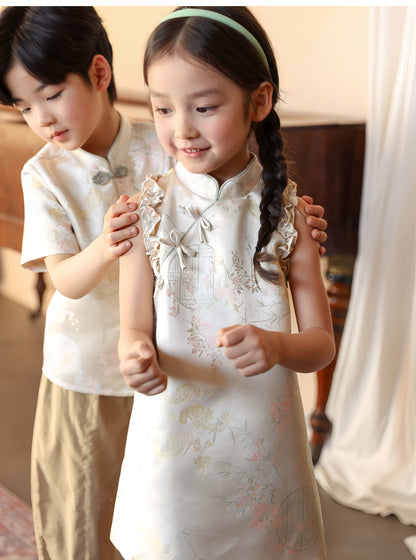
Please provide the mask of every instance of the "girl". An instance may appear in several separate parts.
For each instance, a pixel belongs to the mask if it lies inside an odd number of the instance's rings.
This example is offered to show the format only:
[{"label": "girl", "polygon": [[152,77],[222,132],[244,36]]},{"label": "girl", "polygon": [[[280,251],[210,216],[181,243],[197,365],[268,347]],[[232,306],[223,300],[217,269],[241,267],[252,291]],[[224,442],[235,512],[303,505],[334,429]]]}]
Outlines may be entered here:
[{"label": "girl", "polygon": [[[144,68],[158,139],[177,163],[165,176],[149,175],[143,184],[140,204],[142,228],[130,251],[120,259],[120,330],[119,352],[122,373],[128,385],[136,390],[112,528],[112,540],[126,559],[212,560],[275,559],[321,560],[326,557],[322,522],[296,373],[319,370],[334,358],[334,344],[329,307],[320,271],[318,245],[312,240],[305,222],[303,202],[296,199],[296,187],[287,177],[279,120],[274,108],[278,98],[278,74],[272,50],[264,31],[246,8],[214,7],[207,9],[179,9],[162,21],[148,40]],[[291,334],[287,281],[291,289],[299,332]],[[248,149],[248,139],[253,129],[258,143],[260,162]]]}]

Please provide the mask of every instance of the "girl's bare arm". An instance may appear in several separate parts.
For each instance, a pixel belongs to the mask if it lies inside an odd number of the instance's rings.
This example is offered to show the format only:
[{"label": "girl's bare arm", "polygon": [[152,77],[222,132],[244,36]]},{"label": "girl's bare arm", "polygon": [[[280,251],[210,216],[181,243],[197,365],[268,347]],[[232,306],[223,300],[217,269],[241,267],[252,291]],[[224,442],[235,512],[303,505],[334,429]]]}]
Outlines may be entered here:
[{"label": "girl's bare arm", "polygon": [[120,331],[119,348],[120,370],[127,385],[140,392],[149,395],[154,395],[165,390],[167,383],[166,375],[161,371],[152,338],[154,317],[153,304],[153,272],[146,254],[142,234],[140,233],[134,241],[131,250],[120,258],[120,283],[119,290],[120,312]]},{"label": "girl's bare arm", "polygon": [[249,376],[263,373],[278,364],[298,372],[312,372],[320,369],[332,361],[335,352],[335,348],[329,304],[321,273],[318,243],[312,239],[309,227],[303,214],[303,204],[301,200],[296,211],[295,226],[298,232],[298,239],[291,258],[289,281],[299,332],[294,334],[262,330],[252,325],[236,325],[220,330],[218,334],[218,345],[224,347],[225,354],[242,375]]}]

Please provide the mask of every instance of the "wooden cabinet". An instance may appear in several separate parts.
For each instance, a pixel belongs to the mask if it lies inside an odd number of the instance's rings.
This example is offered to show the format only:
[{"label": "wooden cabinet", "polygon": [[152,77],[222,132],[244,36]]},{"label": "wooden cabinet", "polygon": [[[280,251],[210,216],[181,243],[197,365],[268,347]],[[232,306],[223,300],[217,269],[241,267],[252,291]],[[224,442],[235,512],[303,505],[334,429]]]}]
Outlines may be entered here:
[{"label": "wooden cabinet", "polygon": [[18,112],[12,109],[0,108],[0,246],[11,248],[17,251],[21,250],[24,217],[23,198],[20,175],[24,163],[40,149],[44,143],[31,131]]},{"label": "wooden cabinet", "polygon": [[331,123],[325,124],[298,125],[283,127],[283,136],[286,143],[285,153],[289,162],[290,176],[298,185],[298,193],[310,195],[325,208],[325,217],[328,222],[328,238],[326,246],[328,256],[343,254],[357,254],[358,233],[365,145],[365,123]]},{"label": "wooden cabinet", "polygon": [[358,247],[358,236],[365,149],[365,125],[361,123],[321,123],[308,126],[300,125],[285,128],[283,133],[286,140],[286,153],[290,163],[292,179],[297,182],[299,195],[308,194],[325,207],[325,217],[328,222],[328,240],[326,244],[328,258],[327,291],[331,310],[336,346],[336,355],[333,361],[325,368],[317,372],[317,397],[315,407],[310,418],[310,424],[312,429],[311,448],[313,462],[317,464],[323,446],[332,428],[331,420],[326,416],[326,407],[337,359],[337,356],[348,308],[353,272],[354,261]]}]

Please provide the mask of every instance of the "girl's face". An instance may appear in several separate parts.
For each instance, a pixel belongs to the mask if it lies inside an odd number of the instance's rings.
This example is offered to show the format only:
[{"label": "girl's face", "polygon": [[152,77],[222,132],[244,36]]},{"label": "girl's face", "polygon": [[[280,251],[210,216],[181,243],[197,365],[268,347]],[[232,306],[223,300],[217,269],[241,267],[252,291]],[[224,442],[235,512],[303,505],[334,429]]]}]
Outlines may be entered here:
[{"label": "girl's face", "polygon": [[94,154],[94,137],[101,117],[100,98],[96,89],[90,86],[78,74],[69,73],[64,82],[57,84],[44,84],[29,74],[21,64],[15,63],[7,73],[5,77],[5,82],[12,96],[15,106],[19,109],[28,125],[37,136],[44,140],[58,145],[67,150],[72,150],[83,147]]},{"label": "girl's face", "polygon": [[175,54],[155,61],[148,70],[148,81],[150,98],[157,135],[164,149],[173,157],[181,162],[188,171],[196,173],[208,173],[217,179],[220,184],[241,172],[250,160],[247,145],[253,110],[247,102],[247,96],[242,88],[228,78],[211,67],[190,59],[186,60]]}]

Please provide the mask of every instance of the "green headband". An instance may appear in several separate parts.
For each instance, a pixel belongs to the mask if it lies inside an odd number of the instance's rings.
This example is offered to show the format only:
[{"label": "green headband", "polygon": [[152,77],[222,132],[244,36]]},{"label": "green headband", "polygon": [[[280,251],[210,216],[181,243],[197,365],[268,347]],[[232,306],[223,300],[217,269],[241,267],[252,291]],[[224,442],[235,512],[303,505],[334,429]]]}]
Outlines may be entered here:
[{"label": "green headband", "polygon": [[209,10],[193,8],[188,8],[180,10],[171,13],[162,19],[160,23],[172,19],[183,17],[192,17],[192,16],[208,18],[224,24],[240,33],[254,46],[261,57],[266,67],[269,68],[268,61],[263,49],[258,41],[253,34],[240,24],[232,19],[219,13]]}]

